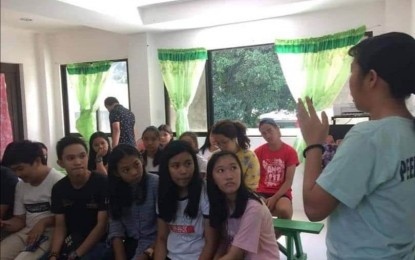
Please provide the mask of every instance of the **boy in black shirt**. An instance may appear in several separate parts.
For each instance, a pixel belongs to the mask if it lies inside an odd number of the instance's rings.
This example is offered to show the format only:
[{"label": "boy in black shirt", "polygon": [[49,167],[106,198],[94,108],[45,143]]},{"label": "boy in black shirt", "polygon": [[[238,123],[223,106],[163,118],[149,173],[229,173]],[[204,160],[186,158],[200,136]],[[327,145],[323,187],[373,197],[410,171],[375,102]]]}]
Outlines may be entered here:
[{"label": "boy in black shirt", "polygon": [[67,171],[67,176],[60,181],[53,187],[52,194],[52,212],[56,214],[55,220],[56,225],[49,259],[58,259],[59,256],[65,256],[69,259],[79,259],[83,258],[92,259],[100,259],[105,252],[105,237],[107,229],[108,216],[107,213],[107,181],[106,176],[88,170],[88,153],[86,144],[81,138],[67,136],[61,139],[57,144],[57,148],[58,164]]}]

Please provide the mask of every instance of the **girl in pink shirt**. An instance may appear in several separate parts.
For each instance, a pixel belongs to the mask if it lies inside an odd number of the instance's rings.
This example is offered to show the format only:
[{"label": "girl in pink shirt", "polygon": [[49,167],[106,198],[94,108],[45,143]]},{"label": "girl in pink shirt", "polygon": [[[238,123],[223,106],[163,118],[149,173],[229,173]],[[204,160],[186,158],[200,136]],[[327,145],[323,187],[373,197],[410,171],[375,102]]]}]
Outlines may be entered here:
[{"label": "girl in pink shirt", "polygon": [[220,229],[222,234],[221,241],[221,245],[216,254],[215,259],[230,259],[234,260],[239,259],[249,259],[274,260],[279,259],[279,251],[272,223],[272,216],[266,205],[261,200],[261,199],[248,189],[242,181],[242,169],[241,164],[238,158],[233,152],[221,151],[214,153],[208,163],[207,172],[207,189],[210,206],[210,223],[212,227]]}]

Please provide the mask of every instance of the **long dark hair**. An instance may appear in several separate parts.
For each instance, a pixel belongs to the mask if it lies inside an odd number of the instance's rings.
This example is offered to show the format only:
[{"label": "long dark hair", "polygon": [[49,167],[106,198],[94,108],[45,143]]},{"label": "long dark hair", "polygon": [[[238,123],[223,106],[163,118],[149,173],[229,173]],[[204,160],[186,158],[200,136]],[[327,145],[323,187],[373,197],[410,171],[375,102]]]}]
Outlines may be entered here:
[{"label": "long dark hair", "polygon": [[[146,174],[142,156],[140,152],[134,147],[130,145],[126,144],[119,144],[114,148],[109,157],[108,166],[109,199],[109,203],[110,213],[113,219],[117,219],[121,218],[122,214],[122,209],[131,206],[134,201],[138,204],[144,203],[146,196],[147,187],[146,182]],[[143,175],[141,181],[134,187],[127,183],[123,181],[117,172],[117,168],[118,162],[127,156],[134,156],[138,158],[142,163],[143,171]]]},{"label": "long dark hair", "polygon": [[200,150],[202,153],[203,154],[205,153],[206,149],[208,149],[213,145],[210,142],[210,136],[212,128],[209,128],[204,143],[201,147]]},{"label": "long dark hair", "polygon": [[[160,133],[156,126],[149,126],[144,130],[142,134],[142,139],[146,132],[153,132],[156,136],[156,137],[160,138]],[[162,151],[160,147],[158,147],[153,159],[153,166],[155,167],[159,165],[160,164],[160,160],[161,154]],[[147,161],[148,155],[146,148],[143,153],[144,164],[145,166],[147,165]]]},{"label": "long dark hair", "polygon": [[212,133],[215,134],[219,134],[224,136],[230,139],[232,139],[236,138],[239,146],[244,150],[248,149],[250,146],[250,140],[247,135],[246,133],[247,129],[245,125],[241,122],[239,121],[225,120],[221,120],[214,124],[212,128]]},{"label": "long dark hair", "polygon": [[198,214],[200,200],[202,187],[202,180],[200,176],[198,165],[195,152],[189,144],[183,141],[177,140],[171,142],[164,148],[159,169],[159,178],[158,201],[159,217],[163,219],[164,221],[169,222],[175,219],[177,210],[179,195],[177,186],[173,181],[170,175],[169,168],[169,160],[173,157],[183,152],[186,152],[190,154],[193,160],[194,166],[194,172],[188,187],[188,203],[184,212],[189,218],[196,218]]},{"label": "long dark hair", "polygon": [[[248,200],[251,199],[257,200],[259,203],[263,203],[258,196],[246,187],[243,181],[243,176],[242,167],[241,163],[238,158],[234,153],[227,151],[219,151],[221,152],[214,153],[210,159],[207,166],[207,192],[209,200],[210,208],[209,217],[210,215],[210,225],[215,228],[222,228],[224,225],[228,217],[235,218],[240,218],[245,212]],[[237,193],[234,212],[229,216],[229,209],[227,205],[226,195],[221,191],[215,182],[213,178],[213,170],[217,161],[223,156],[231,156],[237,162],[241,172],[241,182],[240,186],[237,191]]]},{"label": "long dark hair", "polygon": [[110,143],[108,136],[105,133],[98,131],[91,135],[89,142],[89,151],[88,166],[88,170],[92,171],[95,170],[96,170],[96,163],[95,161],[97,153],[96,152],[93,148],[93,142],[96,138],[100,137],[104,139],[107,142],[108,146],[108,150],[106,154],[102,159],[103,159],[103,164],[106,165],[107,165],[108,161],[108,158],[111,152],[111,148]]}]

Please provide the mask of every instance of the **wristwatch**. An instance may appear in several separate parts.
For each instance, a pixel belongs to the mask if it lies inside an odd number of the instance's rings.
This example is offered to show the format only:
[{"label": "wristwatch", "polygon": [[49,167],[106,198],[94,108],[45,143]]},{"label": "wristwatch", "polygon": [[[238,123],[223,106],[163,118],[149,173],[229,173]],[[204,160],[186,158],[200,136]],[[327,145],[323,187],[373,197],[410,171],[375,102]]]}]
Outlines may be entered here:
[{"label": "wristwatch", "polygon": [[103,158],[101,157],[97,157],[95,160],[96,163],[99,163],[103,161]]},{"label": "wristwatch", "polygon": [[80,258],[76,252],[77,251],[72,251],[68,256],[68,260],[70,259],[71,260],[76,260],[80,259]]},{"label": "wristwatch", "polygon": [[58,259],[59,255],[58,253],[54,252],[50,252],[48,256],[48,259],[50,259],[54,257],[57,259]]},{"label": "wristwatch", "polygon": [[148,256],[149,259],[153,259],[154,251],[154,249],[153,248],[149,248],[145,250],[144,253],[144,254]]}]

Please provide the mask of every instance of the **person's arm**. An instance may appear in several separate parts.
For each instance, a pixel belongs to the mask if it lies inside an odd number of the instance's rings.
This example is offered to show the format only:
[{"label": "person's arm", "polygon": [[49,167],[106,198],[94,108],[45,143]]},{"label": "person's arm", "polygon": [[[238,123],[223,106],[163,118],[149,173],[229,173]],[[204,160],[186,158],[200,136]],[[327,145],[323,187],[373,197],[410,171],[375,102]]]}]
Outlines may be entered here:
[{"label": "person's arm", "polygon": [[203,223],[204,228],[204,232],[205,244],[202,250],[201,254],[199,258],[201,260],[205,260],[203,259],[209,260],[213,258],[217,249],[218,249],[218,244],[219,234],[218,230],[210,226],[210,222],[208,218],[204,218]]},{"label": "person's arm", "polygon": [[266,199],[266,203],[268,207],[268,208],[273,209],[275,208],[275,205],[279,198],[281,198],[292,186],[294,175],[296,169],[296,165],[292,165],[286,168],[285,179],[279,190],[272,196],[270,198]]},{"label": "person's arm", "polygon": [[9,210],[10,206],[10,205],[5,204],[1,204],[0,207],[0,219],[3,219],[8,210]]},{"label": "person's arm", "polygon": [[24,228],[26,225],[25,221],[26,221],[25,215],[16,215],[11,218],[12,219],[4,220],[0,220],[0,226],[2,230],[5,230],[9,232],[16,232]]},{"label": "person's arm", "polygon": [[102,157],[99,162],[99,160],[97,160],[95,161],[96,167],[96,171],[105,175],[109,174],[107,172],[107,167],[105,166],[103,160],[102,162]]},{"label": "person's arm", "polygon": [[[337,206],[339,203],[337,199],[327,192],[315,182],[323,169],[321,164],[323,151],[318,148],[307,150],[304,171],[303,194],[304,207],[307,217],[312,221],[320,221],[327,217]],[[323,144],[328,134],[328,116],[322,111],[322,120],[319,119],[312,103],[311,99],[307,96],[306,101],[309,113],[307,111],[303,102],[300,98],[298,101],[297,110],[297,115],[303,137],[307,145],[307,146],[315,144]]]},{"label": "person's arm", "polygon": [[120,132],[120,122],[113,122],[111,126],[112,128],[112,148],[114,148],[119,144]]},{"label": "person's arm", "polygon": [[107,211],[98,211],[97,216],[97,223],[83,242],[75,251],[78,256],[81,257],[87,253],[102,239],[103,235],[105,235],[107,227],[108,221],[108,215]]},{"label": "person's arm", "polygon": [[112,239],[112,246],[114,254],[114,259],[117,260],[124,260],[128,259],[126,257],[125,248],[121,237],[116,237]]},{"label": "person's arm", "polygon": [[157,223],[157,235],[154,253],[154,260],[165,260],[167,256],[167,240],[169,233],[169,229],[168,225],[165,221],[160,218],[158,218]]},{"label": "person's arm", "polygon": [[246,253],[242,249],[235,246],[231,246],[227,253],[218,259],[221,260],[243,260],[244,258],[244,253]]},{"label": "person's arm", "polygon": [[109,227],[107,239],[111,243],[114,254],[115,259],[117,260],[122,259],[126,259],[125,248],[123,242],[123,240],[125,236],[125,231],[124,226],[121,219],[116,219],[109,217]]},{"label": "person's arm", "polygon": [[56,214],[55,217],[55,227],[53,232],[52,241],[50,249],[50,256],[49,260],[54,260],[58,259],[59,254],[61,250],[61,248],[67,233],[65,219],[65,215],[63,214]]},{"label": "person's arm", "polygon": [[54,226],[55,222],[55,217],[53,216],[48,216],[50,217],[46,217],[39,220],[27,234],[28,235],[27,238],[26,242],[29,246],[30,245],[36,242],[44,232],[47,227]]},{"label": "person's arm", "polygon": [[260,165],[257,157],[254,152],[250,151],[248,151],[252,154],[250,154],[250,158],[247,166],[246,167],[246,172],[242,174],[244,174],[244,182],[248,188],[249,188],[253,191],[256,191],[257,188],[259,183],[260,177]]}]

